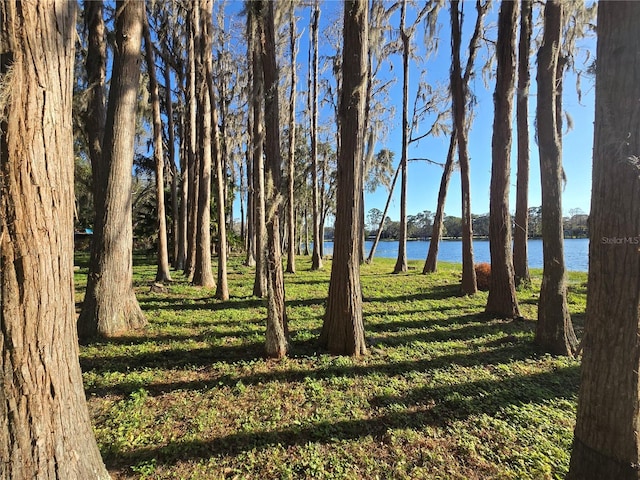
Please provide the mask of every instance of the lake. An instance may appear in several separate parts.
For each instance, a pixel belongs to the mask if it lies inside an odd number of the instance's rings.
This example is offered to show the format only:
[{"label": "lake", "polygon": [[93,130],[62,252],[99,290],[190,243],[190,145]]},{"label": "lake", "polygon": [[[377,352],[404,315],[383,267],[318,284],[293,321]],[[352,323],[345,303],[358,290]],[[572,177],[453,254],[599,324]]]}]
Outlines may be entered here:
[{"label": "lake", "polygon": [[[565,239],[564,243],[566,267],[568,271],[581,271],[586,272],[588,268],[588,261],[589,239]],[[443,240],[440,244],[438,256],[439,261],[462,263],[462,240]],[[543,268],[542,239],[529,239],[528,244],[529,268]],[[426,241],[407,241],[407,259],[425,261],[430,242]],[[489,241],[481,239],[473,239],[474,262],[490,262]],[[397,258],[398,241],[380,241],[377,247],[375,257],[384,258]],[[333,250],[333,242],[325,241],[325,254],[331,255]],[[366,241],[365,255],[368,255],[373,241]]]}]

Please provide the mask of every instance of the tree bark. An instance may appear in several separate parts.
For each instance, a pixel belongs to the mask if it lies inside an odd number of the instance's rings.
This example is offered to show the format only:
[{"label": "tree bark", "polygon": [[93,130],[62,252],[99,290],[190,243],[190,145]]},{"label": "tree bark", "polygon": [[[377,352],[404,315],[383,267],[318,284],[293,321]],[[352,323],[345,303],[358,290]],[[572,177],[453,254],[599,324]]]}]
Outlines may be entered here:
[{"label": "tree bark", "polygon": [[407,172],[409,131],[408,108],[409,70],[409,62],[410,36],[405,27],[406,8],[407,0],[403,0],[401,5],[400,36],[402,43],[403,73],[402,119],[402,152],[400,165],[401,169],[401,189],[400,212],[400,230],[397,260],[393,272],[394,273],[406,272],[408,269],[406,247],[407,237],[407,214],[406,210],[407,198]]},{"label": "tree bark", "polygon": [[[247,192],[247,227],[246,254],[245,265],[251,267],[256,265],[255,254],[255,246],[256,242],[255,231],[255,197],[253,167],[255,163],[254,158],[254,142],[253,131],[254,105],[252,94],[248,92],[247,111],[247,135],[246,158]],[[246,32],[247,36],[247,55],[248,59],[252,59],[252,54],[254,47],[254,35],[253,16],[248,13],[247,18]],[[253,86],[253,61],[247,61],[247,86]]]},{"label": "tree bark", "polygon": [[494,96],[494,117],[492,147],[492,164],[490,190],[490,210],[489,233],[491,268],[489,292],[485,312],[506,318],[515,318],[520,316],[515,289],[512,258],[511,216],[509,210],[509,199],[510,161],[512,137],[511,132],[513,103],[516,69],[516,42],[518,18],[518,2],[501,2],[498,22],[496,86]]},{"label": "tree bark", "polygon": [[451,83],[452,101],[455,129],[457,135],[458,153],[460,167],[462,200],[462,281],[461,286],[463,295],[472,295],[476,293],[477,289],[473,255],[471,204],[469,161],[466,121],[466,87],[463,82],[460,63],[460,48],[462,35],[459,14],[459,0],[452,0],[450,8],[452,27],[452,54]]},{"label": "tree bark", "polygon": [[297,35],[296,31],[295,2],[290,0],[290,20],[289,27],[290,31],[291,77],[291,87],[289,99],[289,147],[287,169],[287,193],[288,197],[287,208],[287,230],[288,234],[287,249],[287,262],[286,273],[295,273],[296,269],[295,258],[295,240],[296,236],[295,221],[295,167],[296,118],[295,120],[297,78],[296,71],[297,66],[296,62],[297,50],[296,45]]},{"label": "tree bark", "polygon": [[343,84],[339,107],[341,143],[337,176],[337,200],[333,262],[331,273],[327,307],[320,337],[320,344],[332,353],[358,356],[366,354],[362,309],[362,295],[360,281],[360,266],[359,257],[361,236],[358,229],[360,210],[360,190],[363,186],[361,172],[364,149],[364,102],[366,94],[368,30],[368,0],[347,0],[344,4],[344,41],[342,69]]},{"label": "tree bark", "polygon": [[567,305],[564,255],[561,193],[562,173],[562,154],[557,126],[556,93],[556,78],[563,12],[562,1],[550,0],[545,4],[543,41],[538,54],[538,69],[537,120],[542,194],[543,277],[538,305],[538,320],[536,328],[535,342],[549,352],[558,355],[573,355],[577,347],[577,342]]},{"label": "tree bark", "polygon": [[213,100],[210,95],[209,85],[211,81],[212,69],[212,42],[211,33],[207,27],[212,10],[211,0],[199,0],[198,4],[193,10],[198,13],[196,19],[200,24],[198,47],[197,76],[196,74],[198,99],[199,163],[199,178],[196,254],[195,268],[192,283],[197,286],[208,287],[215,287],[215,282],[212,271],[210,221],[211,211],[212,134],[212,106]]},{"label": "tree bark", "polygon": [[319,0],[315,0],[312,21],[312,39],[313,47],[312,84],[313,90],[311,110],[311,146],[312,180],[313,223],[313,239],[312,262],[311,270],[317,270],[323,267],[322,260],[320,253],[320,206],[318,179],[318,154],[317,150],[318,140],[318,67],[319,63],[318,58],[318,52],[319,48],[318,41],[319,15],[320,17]]},{"label": "tree bark", "polygon": [[147,322],[136,299],[132,283],[132,218],[131,193],[137,99],[140,71],[141,44],[144,8],[143,3],[117,1],[116,6],[116,41],[103,147],[103,163],[109,166],[104,189],[105,195],[103,208],[98,208],[94,231],[98,231],[100,243],[89,267],[86,293],[78,323],[78,335],[83,339],[95,336],[112,336],[145,326]]},{"label": "tree bark", "polygon": [[529,179],[529,133],[528,112],[529,90],[530,82],[529,61],[532,31],[532,0],[521,0],[521,12],[520,35],[518,51],[518,85],[516,97],[517,119],[517,176],[515,222],[513,253],[514,277],[516,286],[523,284],[530,284],[530,275],[528,265],[528,201]]},{"label": "tree bark", "polygon": [[454,153],[456,146],[456,133],[454,126],[454,131],[452,132],[446,161],[444,166],[439,189],[436,213],[434,217],[431,237],[427,256],[422,274],[433,273],[437,271],[437,259],[440,239],[442,234],[442,230],[444,215],[444,208],[449,182],[453,171],[454,161]]},{"label": "tree bark", "polygon": [[265,187],[267,243],[266,268],[267,278],[267,322],[265,346],[266,356],[273,358],[281,358],[286,355],[288,330],[285,306],[285,294],[283,270],[281,255],[280,233],[281,173],[281,163],[279,130],[278,75],[276,60],[276,51],[274,19],[274,2],[259,1],[260,9],[264,10],[261,25],[262,29],[261,52],[264,76],[265,94],[265,139],[266,173]]},{"label": "tree bark", "polygon": [[[265,214],[265,178],[263,153],[265,140],[264,135],[265,114],[263,109],[264,93],[264,81],[262,61],[260,50],[259,40],[254,31],[253,48],[253,118],[253,162],[254,214],[255,244],[255,255],[256,267],[253,291],[254,296],[262,298],[267,294],[265,255],[266,233]],[[254,18],[255,23],[259,20]]]},{"label": "tree bark", "polygon": [[638,249],[640,242],[640,84],[638,80],[640,69],[640,38],[636,32],[640,17],[640,4],[632,0],[621,2],[601,2],[598,6],[598,28],[593,167],[591,204],[587,315],[583,340],[583,355],[576,424],[568,480],[592,480],[606,478],[621,480],[637,480],[640,476],[640,400],[639,396],[640,370],[640,255]]},{"label": "tree bark", "polygon": [[168,238],[165,205],[164,188],[164,158],[159,89],[156,74],[154,48],[151,38],[148,22],[145,11],[143,31],[145,46],[145,56],[149,81],[150,99],[152,106],[153,137],[156,189],[156,202],[158,233],[157,270],[155,281],[160,283],[172,281],[170,273],[168,250]]},{"label": "tree bark", "polygon": [[0,349],[2,370],[0,385],[0,478],[16,480],[31,479],[108,479],[109,475],[103,463],[95,440],[85,399],[79,362],[75,320],[73,268],[73,172],[72,91],[74,68],[74,46],[76,35],[76,2],[44,0],[37,3],[6,0],[0,4],[0,76],[3,80],[0,110],[0,262]]}]

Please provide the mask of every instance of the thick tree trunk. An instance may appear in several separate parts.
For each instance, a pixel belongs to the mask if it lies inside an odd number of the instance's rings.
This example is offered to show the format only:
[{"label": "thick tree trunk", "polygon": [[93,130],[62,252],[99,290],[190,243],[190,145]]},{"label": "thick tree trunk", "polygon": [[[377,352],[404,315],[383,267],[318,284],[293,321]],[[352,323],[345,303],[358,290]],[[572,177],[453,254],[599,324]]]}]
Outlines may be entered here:
[{"label": "thick tree trunk", "polygon": [[587,318],[583,340],[582,370],[573,448],[567,480],[594,480],[598,479],[637,480],[640,476],[640,402],[638,386],[640,382],[640,256],[638,249],[640,242],[640,83],[638,79],[640,68],[640,39],[637,28],[640,17],[640,3],[632,0],[623,2],[601,2],[598,6],[598,31],[595,103],[595,129],[590,224],[589,271],[588,275]]},{"label": "thick tree trunk", "polygon": [[209,83],[212,72],[212,42],[211,33],[207,27],[212,9],[211,0],[199,0],[199,4],[193,10],[198,13],[195,20],[200,22],[200,32],[198,44],[198,66],[197,73],[198,103],[199,159],[199,170],[200,176],[198,198],[197,234],[194,276],[192,281],[194,285],[205,287],[215,287],[215,282],[212,271],[210,222],[211,208],[212,137],[212,104],[213,100],[210,95]]},{"label": "thick tree trunk", "polygon": [[143,29],[145,46],[145,56],[149,81],[150,99],[152,106],[153,137],[156,189],[156,202],[158,233],[157,269],[156,282],[168,282],[172,281],[170,273],[168,250],[168,238],[165,205],[164,186],[164,159],[159,89],[156,75],[154,47],[152,42],[147,18],[145,12]]},{"label": "thick tree trunk", "polygon": [[262,62],[260,51],[259,39],[255,38],[254,31],[253,48],[253,137],[253,162],[254,214],[255,242],[255,255],[256,267],[253,291],[254,295],[261,298],[265,296],[267,292],[266,278],[265,253],[266,234],[265,215],[265,187],[263,150],[264,152],[264,127],[265,119],[263,106],[264,96],[264,80]]},{"label": "thick tree trunk", "polygon": [[400,229],[397,260],[393,272],[394,273],[406,272],[408,270],[406,249],[407,235],[407,214],[406,210],[407,200],[407,173],[409,132],[408,105],[409,73],[409,59],[410,37],[405,28],[406,6],[408,0],[402,0],[401,13],[400,36],[402,43],[403,71],[402,121],[402,152],[400,165],[401,169],[401,188],[400,211]]},{"label": "thick tree trunk", "polygon": [[267,322],[265,348],[267,357],[280,358],[286,356],[288,330],[285,306],[285,295],[283,269],[281,257],[280,231],[281,171],[281,163],[279,130],[278,73],[276,61],[276,52],[274,18],[274,2],[261,2],[261,8],[265,10],[262,19],[262,30],[261,51],[265,90],[265,133],[266,179],[265,185],[267,242],[266,268],[267,278]]},{"label": "thick tree trunk", "polygon": [[512,260],[511,216],[509,210],[509,199],[510,161],[512,137],[511,132],[514,90],[516,70],[516,43],[518,16],[518,2],[501,2],[498,22],[496,86],[494,96],[494,118],[492,144],[492,162],[490,192],[490,217],[489,232],[491,267],[490,285],[485,312],[506,318],[515,318],[520,315],[516,296]]},{"label": "thick tree trunk", "polygon": [[0,439],[0,478],[16,480],[37,479],[108,479],[109,475],[103,463],[95,440],[85,399],[79,362],[75,320],[73,266],[73,171],[72,96],[76,9],[76,2],[43,0],[37,3],[6,0],[0,4],[0,76],[3,80],[1,96],[5,101],[0,108],[0,248]]},{"label": "thick tree trunk", "polygon": [[318,154],[317,149],[318,139],[318,67],[319,63],[318,58],[318,52],[319,48],[318,41],[319,15],[320,17],[319,0],[315,0],[312,21],[313,64],[312,69],[313,79],[312,84],[313,88],[311,116],[311,152],[312,174],[313,227],[313,239],[312,262],[311,270],[317,270],[323,268],[322,259],[320,252],[320,205],[318,179]]},{"label": "thick tree trunk", "polygon": [[538,136],[542,192],[543,277],[538,305],[538,320],[536,328],[535,342],[551,353],[558,355],[573,355],[577,347],[577,342],[567,305],[564,255],[561,193],[562,173],[562,155],[557,127],[556,102],[556,78],[563,12],[562,2],[558,0],[549,0],[545,6],[545,16],[543,41],[538,54],[538,75],[537,114]]},{"label": "thick tree trunk", "polygon": [[532,26],[532,0],[521,0],[521,12],[520,35],[518,51],[518,85],[516,97],[517,119],[517,176],[515,222],[513,252],[514,276],[516,286],[530,283],[530,277],[528,265],[528,201],[529,179],[529,131],[528,112],[529,90],[530,83],[529,60],[531,44]]},{"label": "thick tree trunk", "polygon": [[343,87],[339,107],[341,144],[337,177],[337,207],[335,227],[334,252],[327,307],[320,337],[320,344],[332,353],[358,356],[366,354],[362,309],[359,254],[360,246],[360,233],[358,229],[360,210],[359,202],[362,185],[361,171],[364,146],[364,102],[366,95],[368,32],[368,0],[347,0],[344,4],[344,43],[342,69]]},{"label": "thick tree trunk", "polygon": [[79,336],[84,339],[95,336],[111,336],[120,334],[132,329],[143,327],[147,323],[133,291],[132,278],[132,222],[131,193],[135,127],[139,79],[144,5],[138,2],[117,2],[116,43],[103,146],[103,160],[105,165],[109,165],[105,187],[104,209],[98,208],[94,231],[98,230],[101,242],[89,268],[86,293],[78,323]]},{"label": "thick tree trunk", "polygon": [[453,110],[455,129],[457,136],[458,152],[461,180],[462,204],[462,293],[466,295],[474,295],[477,291],[473,253],[470,181],[468,145],[466,124],[466,94],[460,66],[460,50],[462,33],[459,17],[459,0],[452,0],[450,8],[452,27],[452,53],[451,86]]},{"label": "thick tree trunk", "polygon": [[455,126],[450,138],[450,143],[447,156],[442,175],[439,189],[436,213],[434,217],[431,237],[427,256],[422,274],[433,273],[437,271],[437,259],[440,239],[442,234],[442,229],[444,217],[444,208],[448,187],[454,164],[454,153],[456,146],[456,133]]},{"label": "thick tree trunk", "polygon": [[296,62],[297,50],[296,45],[297,35],[296,31],[295,2],[290,0],[290,18],[289,27],[290,31],[291,77],[291,83],[289,99],[289,147],[287,169],[287,194],[288,198],[287,207],[287,230],[288,234],[287,249],[287,262],[286,273],[295,273],[296,269],[295,260],[295,238],[296,234],[295,223],[295,167],[295,151],[296,129],[296,86],[297,88]]}]

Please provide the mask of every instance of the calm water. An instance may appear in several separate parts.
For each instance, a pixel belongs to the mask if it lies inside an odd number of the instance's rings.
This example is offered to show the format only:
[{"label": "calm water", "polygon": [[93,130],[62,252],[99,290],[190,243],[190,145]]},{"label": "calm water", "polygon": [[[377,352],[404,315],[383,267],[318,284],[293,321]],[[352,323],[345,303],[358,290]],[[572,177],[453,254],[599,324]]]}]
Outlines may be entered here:
[{"label": "calm water", "polygon": [[[588,255],[589,239],[565,239],[564,247],[566,268],[570,271],[588,271]],[[461,252],[462,252],[461,240],[447,240],[441,242],[437,260],[458,263],[462,262]],[[529,268],[542,268],[543,264],[542,249],[542,239],[531,239],[528,243]],[[407,246],[407,256],[409,260],[425,260],[429,246],[429,241],[408,241]],[[488,240],[473,240],[474,262],[490,262],[489,244]],[[375,257],[386,258],[397,258],[398,241],[380,241],[377,247]],[[332,254],[333,248],[333,242],[325,241],[325,254]],[[365,252],[368,256],[373,241],[366,241]]]}]

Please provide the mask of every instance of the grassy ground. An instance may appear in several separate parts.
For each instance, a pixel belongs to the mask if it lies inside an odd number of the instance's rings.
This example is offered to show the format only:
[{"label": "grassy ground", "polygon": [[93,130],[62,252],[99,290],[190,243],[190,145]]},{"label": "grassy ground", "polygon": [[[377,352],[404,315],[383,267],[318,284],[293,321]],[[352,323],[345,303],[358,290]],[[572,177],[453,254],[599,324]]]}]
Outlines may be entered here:
[{"label": "grassy ground", "polygon": [[[289,359],[274,361],[262,359],[265,308],[262,301],[250,296],[254,274],[232,257],[229,278],[232,300],[222,303],[213,299],[213,291],[189,286],[178,273],[166,294],[149,293],[156,267],[139,259],[134,271],[137,296],[151,323],[145,331],[82,347],[81,360],[88,401],[102,455],[114,478],[255,479],[317,478],[386,479],[532,479],[563,478],[568,468],[579,378],[579,362],[542,354],[532,344],[540,271],[534,271],[533,287],[518,292],[525,321],[504,321],[483,315],[486,292],[471,298],[458,296],[460,267],[441,263],[438,275],[421,276],[421,262],[411,262],[408,274],[392,275],[393,260],[376,259],[374,265],[362,267],[365,325],[370,354],[362,359],[335,357],[318,351],[315,342],[320,329],[328,287],[330,260],[322,272],[309,272],[310,260],[299,257],[297,275],[286,275],[286,299],[292,337]],[[583,320],[586,292],[586,274],[570,274],[569,303],[578,332]],[[78,301],[82,296],[86,267],[76,276]]]}]

